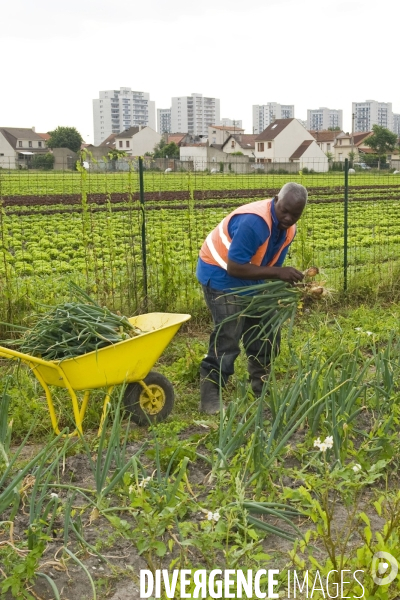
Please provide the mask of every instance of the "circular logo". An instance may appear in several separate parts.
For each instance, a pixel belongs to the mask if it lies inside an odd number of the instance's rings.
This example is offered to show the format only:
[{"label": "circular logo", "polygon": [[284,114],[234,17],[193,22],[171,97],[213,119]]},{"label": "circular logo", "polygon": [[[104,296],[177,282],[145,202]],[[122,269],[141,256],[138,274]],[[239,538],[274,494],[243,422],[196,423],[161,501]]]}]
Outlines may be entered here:
[{"label": "circular logo", "polygon": [[398,572],[398,564],[396,559],[389,553],[381,551],[374,554],[372,565],[372,576],[374,583],[381,586],[391,584],[397,576]]}]

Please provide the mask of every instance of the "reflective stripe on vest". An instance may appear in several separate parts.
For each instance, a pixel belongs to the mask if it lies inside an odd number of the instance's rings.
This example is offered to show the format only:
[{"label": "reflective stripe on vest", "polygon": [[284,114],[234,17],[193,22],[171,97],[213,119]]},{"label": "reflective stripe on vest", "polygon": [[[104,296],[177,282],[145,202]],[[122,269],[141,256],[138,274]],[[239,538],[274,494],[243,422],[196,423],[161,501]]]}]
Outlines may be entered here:
[{"label": "reflective stripe on vest", "polygon": [[[237,214],[255,214],[263,218],[269,228],[270,233],[272,230],[272,224],[271,205],[273,200],[262,200],[242,206],[235,210],[222,220],[219,224],[207,237],[200,251],[200,258],[208,264],[217,265],[227,271],[228,252],[230,247],[231,241],[228,228],[230,219]],[[285,240],[274,256],[269,262],[267,266],[273,266],[278,260],[283,249],[289,246],[295,236],[296,226],[292,225],[286,232]],[[270,237],[258,248],[256,253],[252,258],[250,263],[260,266],[263,259],[267,251]]]}]

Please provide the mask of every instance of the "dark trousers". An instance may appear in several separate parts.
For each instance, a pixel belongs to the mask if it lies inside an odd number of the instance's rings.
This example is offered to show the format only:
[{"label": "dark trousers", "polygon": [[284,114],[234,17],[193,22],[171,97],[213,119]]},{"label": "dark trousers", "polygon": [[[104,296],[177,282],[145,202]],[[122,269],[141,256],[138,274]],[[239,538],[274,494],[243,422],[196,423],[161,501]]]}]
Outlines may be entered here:
[{"label": "dark trousers", "polygon": [[209,379],[219,384],[221,380],[222,388],[226,385],[230,376],[234,373],[234,362],[240,352],[239,340],[242,340],[250,365],[254,365],[256,371],[259,367],[266,369],[271,363],[272,353],[276,356],[279,352],[280,340],[280,332],[278,331],[264,333],[261,340],[259,336],[260,330],[259,320],[247,317],[239,317],[219,327],[222,321],[228,317],[239,313],[242,309],[237,302],[237,295],[227,295],[223,292],[206,286],[202,286],[206,303],[212,314],[214,329],[210,337],[208,352],[201,364],[201,377]]}]

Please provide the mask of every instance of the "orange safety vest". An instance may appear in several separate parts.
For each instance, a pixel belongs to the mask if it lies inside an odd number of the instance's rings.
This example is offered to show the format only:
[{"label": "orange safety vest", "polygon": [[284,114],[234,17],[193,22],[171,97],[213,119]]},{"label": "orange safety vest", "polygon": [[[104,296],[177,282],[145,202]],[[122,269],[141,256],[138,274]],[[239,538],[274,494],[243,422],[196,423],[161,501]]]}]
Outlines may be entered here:
[{"label": "orange safety vest", "polygon": [[[231,218],[238,214],[255,214],[263,218],[267,224],[271,233],[272,229],[272,223],[271,207],[273,200],[262,200],[243,205],[232,212],[220,222],[218,226],[208,235],[200,250],[200,258],[208,264],[219,266],[227,271],[228,252],[232,241],[228,230],[228,226]],[[282,245],[267,266],[272,266],[276,264],[283,249],[290,245],[295,235],[297,225],[293,225],[288,228],[284,241]],[[260,266],[268,248],[269,238],[258,248],[256,253],[251,259],[250,263]]]}]

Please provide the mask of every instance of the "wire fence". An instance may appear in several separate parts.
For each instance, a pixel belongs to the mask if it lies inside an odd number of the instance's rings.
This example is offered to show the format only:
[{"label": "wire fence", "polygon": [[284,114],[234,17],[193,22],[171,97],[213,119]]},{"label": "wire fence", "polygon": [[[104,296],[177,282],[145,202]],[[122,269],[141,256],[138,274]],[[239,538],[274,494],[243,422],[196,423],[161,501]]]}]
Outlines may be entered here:
[{"label": "wire fence", "polygon": [[309,203],[298,225],[298,232],[286,262],[302,269],[313,264],[321,268],[328,287],[339,291],[354,281],[367,280],[377,269],[382,276],[394,274],[400,260],[400,175],[392,172],[361,169],[319,172],[317,164],[292,173],[279,173],[279,164],[271,172],[218,171],[212,173],[213,163],[207,162],[195,171],[153,171],[144,159],[141,194],[139,164],[130,170],[101,173],[81,168],[78,172],[0,171],[0,273],[2,320],[15,320],[40,303],[54,303],[68,296],[68,282],[72,280],[83,286],[102,303],[130,314],[145,310],[200,312],[203,308],[203,299],[195,275],[198,252],[207,234],[234,208],[251,201],[275,196],[286,181],[296,181],[306,186],[309,193]]}]

